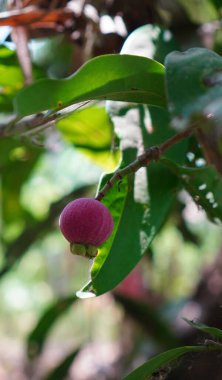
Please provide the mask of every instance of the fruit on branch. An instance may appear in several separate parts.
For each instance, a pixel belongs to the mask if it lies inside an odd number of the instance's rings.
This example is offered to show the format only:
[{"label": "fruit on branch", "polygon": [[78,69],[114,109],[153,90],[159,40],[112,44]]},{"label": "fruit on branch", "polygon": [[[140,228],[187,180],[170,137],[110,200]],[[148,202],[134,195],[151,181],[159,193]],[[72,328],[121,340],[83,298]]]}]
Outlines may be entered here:
[{"label": "fruit on branch", "polygon": [[91,258],[96,256],[97,252],[97,247],[106,241],[113,231],[113,218],[107,207],[99,201],[91,198],[80,198],[67,204],[60,216],[59,223],[61,231],[66,239],[71,243],[71,252],[83,256]]}]

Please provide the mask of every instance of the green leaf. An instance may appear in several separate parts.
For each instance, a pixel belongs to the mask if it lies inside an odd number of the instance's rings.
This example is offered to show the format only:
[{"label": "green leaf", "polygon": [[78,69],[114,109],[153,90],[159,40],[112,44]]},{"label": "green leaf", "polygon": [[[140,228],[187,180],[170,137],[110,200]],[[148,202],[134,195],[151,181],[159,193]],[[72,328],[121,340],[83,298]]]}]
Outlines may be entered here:
[{"label": "green leaf", "polygon": [[85,64],[73,75],[68,78],[61,80],[42,80],[21,90],[14,100],[15,111],[19,116],[24,116],[40,112],[46,110],[56,110],[78,102],[95,99],[103,100],[106,99],[139,102],[164,107],[165,103],[164,80],[164,67],[156,61],[141,57],[114,54],[97,57],[92,59]]},{"label": "green leaf", "polygon": [[197,321],[189,320],[185,318],[183,318],[190,326],[210,335],[215,338],[217,338],[222,339],[222,330],[219,329],[214,327],[210,327]]},{"label": "green leaf", "polygon": [[15,223],[20,222],[24,211],[22,208],[20,200],[20,195],[22,187],[31,174],[38,159],[42,152],[40,149],[32,146],[26,145],[15,140],[14,141],[8,138],[9,139],[1,139],[0,142],[1,157],[0,162],[0,167],[2,183],[2,190],[1,194],[2,200],[2,210],[5,223]]},{"label": "green leaf", "polygon": [[[178,186],[178,177],[170,170],[157,162],[148,167],[149,185],[149,203],[142,199],[135,199],[136,187],[134,184],[133,178],[128,180],[125,177],[119,187],[117,183],[102,200],[109,209],[114,217],[115,224],[115,228],[111,237],[100,249],[91,269],[91,284],[82,290],[82,295],[78,292],[78,296],[84,296],[83,293],[91,290],[97,295],[102,294],[112,289],[122,281],[137,264],[147,250],[153,239],[163,224],[171,208]],[[166,123],[158,126],[160,127],[147,138],[152,146],[154,141],[159,141],[162,137],[161,132],[158,138],[158,131],[162,126],[164,135],[171,135],[173,132],[166,128],[169,118],[166,112],[162,111],[163,113],[161,120]],[[168,153],[171,158],[177,155],[179,161],[183,161],[187,145],[183,142],[180,146]],[[127,165],[135,158],[135,149],[129,148],[123,151],[124,164]],[[135,143],[134,135],[131,128],[131,134],[127,137],[132,139],[132,143]],[[110,177],[104,177],[100,189]],[[153,109],[152,117],[156,113]]]},{"label": "green leaf", "polygon": [[217,12],[217,8],[212,0],[178,0],[179,2],[184,8],[188,15],[190,19],[191,20],[196,23],[203,23],[211,21],[216,20],[219,18],[219,13]]},{"label": "green leaf", "polygon": [[17,62],[16,56],[15,52],[13,52],[6,48],[1,46],[0,49],[0,63],[1,61],[0,68],[0,112],[11,112],[13,109],[13,98],[18,90],[22,89],[23,83],[23,77],[22,72]]},{"label": "green leaf", "polygon": [[220,0],[210,0],[210,1],[214,6],[217,10],[221,10],[222,5]]},{"label": "green leaf", "polygon": [[215,108],[215,102],[221,102],[222,94],[222,58],[217,54],[207,49],[201,48],[193,48],[183,53],[177,52],[173,52],[168,55],[165,60],[166,68],[166,84],[168,96],[169,108],[174,118],[173,122],[175,126],[181,129],[186,127],[192,117],[199,118],[200,119],[212,117],[212,108]]},{"label": "green leaf", "polygon": [[112,151],[111,150],[113,142],[113,127],[109,117],[104,107],[104,106],[95,105],[76,111],[67,117],[61,120],[56,123],[57,127],[65,140],[74,144],[76,148],[78,148],[94,162],[105,169],[110,171],[114,169],[119,161],[119,153],[116,149]]},{"label": "green leaf", "polygon": [[71,305],[78,299],[74,296],[60,299],[55,303],[49,306],[42,316],[33,330],[29,335],[27,341],[27,351],[29,358],[33,358],[39,355],[41,351],[49,333],[52,327],[62,314],[68,310]]},{"label": "green leaf", "polygon": [[[0,46],[0,112],[4,113],[13,111],[13,99],[18,92],[23,87],[24,83],[24,77],[17,58],[16,52],[8,49],[6,47]],[[42,71],[33,66],[33,74],[36,79],[45,76]]]},{"label": "green leaf", "polygon": [[77,147],[91,150],[97,152],[110,151],[112,140],[112,125],[105,108],[101,106],[95,105],[75,112],[67,117],[61,120],[56,123],[58,128],[65,140],[72,143]]},{"label": "green leaf", "polygon": [[162,158],[161,162],[174,172],[178,177],[182,185],[190,194],[197,205],[202,207],[205,211],[209,219],[214,222],[222,221],[222,202],[221,198],[222,188],[222,179],[220,175],[213,166],[209,166],[201,168],[190,168],[182,166],[177,165],[172,161],[167,160],[166,158]]},{"label": "green leaf", "polygon": [[76,349],[73,351],[61,361],[61,363],[50,372],[44,379],[45,380],[61,380],[65,379],[72,364],[74,360],[78,354],[80,350],[81,349]]},{"label": "green leaf", "polygon": [[[112,289],[121,282],[138,263],[165,221],[175,196],[178,180],[174,174],[160,163],[149,166],[147,173],[145,168],[136,173],[135,178],[133,173],[128,179],[124,178],[120,185],[115,185],[102,200],[114,216],[115,228],[111,237],[101,248],[91,268],[91,281],[77,295],[81,297],[86,297],[94,294],[99,295]],[[120,140],[120,146],[123,152],[123,160],[121,167],[127,166],[135,159],[139,149],[143,146],[147,148],[161,142],[174,133],[169,127],[169,115],[167,111],[153,107],[150,116],[154,129],[153,133],[147,133],[146,125],[151,121],[147,119],[147,110],[144,106],[131,103],[107,102],[107,109],[114,124],[116,133]],[[128,38],[123,47],[122,53],[139,54],[158,54],[163,57],[164,51],[160,51],[164,37],[164,30],[150,25],[146,25],[133,32]],[[185,156],[185,150],[182,143],[179,148],[172,150],[169,157],[177,155],[179,160]],[[104,177],[100,189],[110,177]],[[171,49],[172,39],[167,48]]]},{"label": "green leaf", "polygon": [[[111,246],[105,243],[98,256],[97,256],[91,269],[91,273],[93,288],[97,296],[100,295],[112,289],[122,281],[140,260],[142,256],[141,247],[141,235],[142,221],[144,213],[144,205],[134,202],[133,190],[128,188],[128,192],[124,203],[124,207],[121,214],[119,214],[119,221],[114,239]],[[116,200],[114,199],[110,209],[111,213],[113,211]],[[108,200],[109,196],[106,197]]]},{"label": "green leaf", "polygon": [[172,361],[187,353],[194,352],[204,352],[210,350],[214,350],[219,349],[214,346],[210,347],[211,346],[183,346],[185,347],[181,347],[169,350],[162,353],[154,357],[147,362],[145,363],[127,376],[122,379],[123,380],[149,380],[154,372],[155,372],[161,369],[161,368],[165,366]]}]

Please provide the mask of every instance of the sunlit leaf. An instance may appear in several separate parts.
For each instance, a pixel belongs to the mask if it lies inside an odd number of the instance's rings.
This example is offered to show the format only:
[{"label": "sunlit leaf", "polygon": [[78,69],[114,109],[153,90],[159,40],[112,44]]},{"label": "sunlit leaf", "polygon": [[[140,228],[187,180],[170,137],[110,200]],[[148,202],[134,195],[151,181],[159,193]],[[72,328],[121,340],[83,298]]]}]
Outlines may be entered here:
[{"label": "sunlit leaf", "polygon": [[0,112],[9,112],[13,110],[13,98],[18,91],[22,88],[23,84],[23,77],[21,69],[18,64],[16,58],[16,54],[8,49],[4,47],[0,47],[0,63],[1,61],[0,68]]},{"label": "sunlit leaf", "polygon": [[57,122],[57,126],[59,130],[64,137],[67,141],[73,143],[77,147],[92,150],[97,152],[110,150],[111,146],[112,132],[112,125],[110,121],[107,113],[104,107],[100,106],[92,106],[81,110],[81,109],[75,112],[69,116]]},{"label": "sunlit leaf", "polygon": [[34,147],[8,139],[2,139],[0,142],[1,156],[0,163],[1,165],[0,172],[2,183],[2,210],[5,223],[19,222],[23,212],[20,200],[20,195],[22,187],[31,174],[38,159],[42,152],[39,148]]},{"label": "sunlit leaf", "polygon": [[82,154],[83,153],[97,164],[107,170],[111,171],[116,167],[119,161],[119,153],[116,149],[112,149],[114,137],[113,136],[113,126],[103,105],[95,105],[74,112],[69,116],[57,122],[56,124],[63,138],[67,141],[75,145],[75,147],[81,149]]},{"label": "sunlit leaf", "polygon": [[150,104],[163,107],[165,106],[164,78],[164,67],[156,61],[141,57],[114,54],[97,57],[92,59],[85,64],[73,75],[63,80],[42,80],[21,90],[15,99],[15,111],[21,116],[37,113],[46,110],[56,110],[74,103],[92,99],[104,100],[105,99],[131,101]]}]

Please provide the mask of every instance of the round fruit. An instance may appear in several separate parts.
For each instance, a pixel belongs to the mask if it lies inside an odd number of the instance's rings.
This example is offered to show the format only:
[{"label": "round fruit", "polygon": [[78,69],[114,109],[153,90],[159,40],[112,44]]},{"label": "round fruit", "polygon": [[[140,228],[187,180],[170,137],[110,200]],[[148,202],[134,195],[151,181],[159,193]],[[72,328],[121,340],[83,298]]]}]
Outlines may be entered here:
[{"label": "round fruit", "polygon": [[106,206],[101,203],[101,202],[91,198],[81,198],[68,203],[67,205],[63,210],[60,216],[59,225],[60,223],[60,228],[64,236],[70,243],[74,243],[86,245],[91,245],[97,247],[107,240],[111,234],[113,229],[113,220],[112,216]]}]

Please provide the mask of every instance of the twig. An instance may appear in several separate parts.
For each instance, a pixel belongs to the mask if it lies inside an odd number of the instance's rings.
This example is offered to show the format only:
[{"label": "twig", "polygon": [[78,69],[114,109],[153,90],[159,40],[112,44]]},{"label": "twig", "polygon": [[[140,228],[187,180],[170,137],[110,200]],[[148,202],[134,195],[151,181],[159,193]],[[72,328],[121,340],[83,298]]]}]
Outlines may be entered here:
[{"label": "twig", "polygon": [[142,167],[148,166],[151,161],[155,161],[159,160],[161,156],[165,153],[165,151],[182,140],[190,136],[195,130],[194,125],[184,131],[177,134],[167,140],[161,144],[156,146],[151,147],[142,154],[137,157],[137,159],[123,169],[118,169],[111,178],[104,186],[99,192],[95,198],[96,200],[101,201],[112,187],[113,187],[116,182],[120,180],[127,175],[131,173],[135,173],[137,171]]},{"label": "twig", "polygon": [[87,101],[81,102],[71,106],[67,106],[60,110],[49,111],[46,113],[40,113],[25,117],[25,118],[19,116],[15,116],[11,121],[0,124],[0,137],[9,137],[14,136],[18,137],[19,135],[23,136],[24,135],[34,134],[39,132],[39,128],[44,129],[51,126],[54,123],[66,117],[70,114],[74,113],[74,112],[92,102],[91,100]]}]

